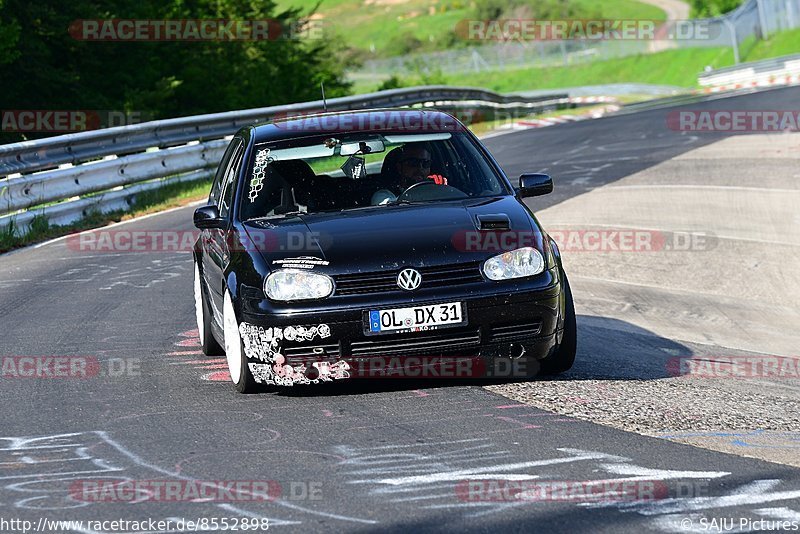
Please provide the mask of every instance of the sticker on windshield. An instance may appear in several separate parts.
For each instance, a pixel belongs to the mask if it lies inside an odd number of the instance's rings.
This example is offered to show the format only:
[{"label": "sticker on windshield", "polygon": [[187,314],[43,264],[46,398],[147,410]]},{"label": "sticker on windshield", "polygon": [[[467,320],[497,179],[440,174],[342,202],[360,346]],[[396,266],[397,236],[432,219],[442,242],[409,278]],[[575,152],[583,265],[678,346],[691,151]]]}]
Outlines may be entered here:
[{"label": "sticker on windshield", "polygon": [[357,180],[366,177],[366,172],[365,159],[355,155],[351,155],[341,167],[342,171],[353,180]]},{"label": "sticker on windshield", "polygon": [[263,188],[263,182],[266,175],[266,171],[268,164],[275,160],[269,157],[270,149],[268,148],[257,152],[255,158],[255,162],[253,170],[253,177],[250,183],[250,190],[248,196],[251,203],[255,202],[260,192]]}]

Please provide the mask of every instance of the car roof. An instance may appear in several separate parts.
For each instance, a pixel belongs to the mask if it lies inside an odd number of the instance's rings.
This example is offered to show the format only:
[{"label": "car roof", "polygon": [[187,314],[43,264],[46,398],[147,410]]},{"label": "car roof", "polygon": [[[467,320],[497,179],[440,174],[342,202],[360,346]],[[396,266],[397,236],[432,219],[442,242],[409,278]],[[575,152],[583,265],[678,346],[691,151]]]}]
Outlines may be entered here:
[{"label": "car roof", "polygon": [[420,133],[436,133],[462,131],[466,129],[455,117],[441,111],[428,109],[388,108],[338,112],[306,114],[300,111],[293,115],[275,119],[269,123],[254,126],[253,133],[255,144],[260,143],[321,135],[343,135],[349,133],[411,134]]}]

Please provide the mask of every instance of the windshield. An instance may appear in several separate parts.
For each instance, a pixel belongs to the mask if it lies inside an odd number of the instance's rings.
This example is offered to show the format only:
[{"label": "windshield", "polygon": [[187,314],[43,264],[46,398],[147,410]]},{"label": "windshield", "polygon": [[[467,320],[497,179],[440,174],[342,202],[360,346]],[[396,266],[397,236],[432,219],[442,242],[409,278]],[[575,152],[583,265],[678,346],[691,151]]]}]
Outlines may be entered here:
[{"label": "windshield", "polygon": [[247,182],[241,193],[242,219],[282,216],[289,214],[337,211],[408,203],[435,202],[510,194],[502,180],[466,134],[449,132],[420,135],[343,135],[336,138],[325,136],[255,146]]}]

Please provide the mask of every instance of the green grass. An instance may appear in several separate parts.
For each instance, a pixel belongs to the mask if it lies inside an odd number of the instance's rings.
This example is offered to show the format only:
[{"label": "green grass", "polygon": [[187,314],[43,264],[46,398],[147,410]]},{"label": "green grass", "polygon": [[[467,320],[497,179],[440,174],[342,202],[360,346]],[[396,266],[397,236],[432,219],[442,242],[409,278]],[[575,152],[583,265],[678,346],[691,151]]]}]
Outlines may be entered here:
[{"label": "green grass", "polygon": [[[325,30],[341,35],[349,45],[364,52],[366,59],[406,54],[411,46],[417,51],[435,51],[473,43],[462,41],[454,34],[459,21],[473,19],[477,16],[473,0],[322,0],[316,14],[323,17]],[[659,8],[633,0],[606,0],[599,2],[592,0],[571,0],[578,14],[575,18],[588,17],[623,19],[640,19],[665,20],[665,13]],[[303,0],[277,0],[279,10],[298,7],[307,12],[309,4]],[[414,46],[412,37],[420,41]]]},{"label": "green grass", "polygon": [[[348,45],[367,53],[369,57],[384,57],[401,53],[401,40],[407,35],[412,35],[424,43],[426,49],[443,49],[452,45],[452,33],[458,21],[470,18],[472,12],[469,1],[448,1],[410,0],[403,2],[386,2],[382,0],[367,3],[363,0],[322,0],[317,13],[323,17],[325,32],[331,31],[344,37]],[[279,8],[300,7],[307,11],[309,4],[301,0],[277,0]],[[430,14],[430,8],[434,8],[434,13]]]},{"label": "green grass", "polygon": [[211,186],[211,179],[190,182],[170,184],[163,187],[138,194],[132,207],[127,210],[120,210],[102,214],[97,212],[92,213],[77,222],[65,226],[50,225],[45,217],[38,215],[33,218],[27,231],[23,233],[13,224],[0,229],[0,253],[83,230],[100,227],[113,223],[187,204],[207,197]]},{"label": "green grass", "polygon": [[664,11],[654,6],[633,0],[606,0],[602,2],[598,2],[595,0],[574,0],[573,3],[579,11],[590,13],[599,13],[599,18],[608,19],[638,19],[662,21],[666,20],[666,15]]},{"label": "green grass", "polygon": [[756,61],[769,58],[792,54],[800,53],[800,29],[796,29],[777,34],[772,36],[766,41],[759,41],[753,49],[741,60],[746,61]]},{"label": "green grass", "polygon": [[[509,92],[613,83],[651,83],[692,88],[697,86],[697,76],[708,66],[719,68],[734,65],[733,49],[725,47],[714,48],[696,48],[671,50],[654,54],[646,54],[561,67],[537,67],[454,74],[433,73],[433,79],[423,79],[419,76],[410,75],[400,80],[400,86],[407,86],[438,83],[488,88],[500,92]],[[741,61],[748,62],[786,55],[800,53],[800,29],[775,34],[765,41],[759,41],[754,38],[746,39],[740,47]],[[380,81],[355,79],[353,93],[373,92],[379,88]]]},{"label": "green grass", "polygon": [[[562,67],[532,68],[486,71],[477,73],[437,74],[441,82],[451,85],[462,85],[488,88],[500,92],[511,92],[528,90],[561,88],[612,83],[647,83],[669,85],[692,88],[697,86],[697,77],[708,65],[715,69],[735,64],[731,47],[679,49]],[[741,61],[748,62],[786,55],[800,53],[800,28],[771,36],[767,41],[748,40],[740,47]],[[374,91],[379,85],[374,82],[357,81],[354,90],[358,93]],[[426,81],[411,77],[402,80],[402,85],[417,85]]]},{"label": "green grass", "polygon": [[[717,68],[732,65],[734,61],[732,50],[728,48],[699,48],[695,49],[681,49],[562,67],[530,68],[486,71],[475,73],[441,74],[442,81],[446,84],[487,88],[499,92],[510,92],[615,83],[649,83],[693,87],[697,86],[697,76],[708,65]],[[375,82],[358,84],[353,88],[358,92],[369,92],[377,89]],[[420,80],[404,79],[404,85],[416,85]]]},{"label": "green grass", "polygon": [[[306,160],[316,174],[326,174],[340,170],[342,165],[344,165],[348,159],[348,157],[340,156],[332,156],[334,157],[319,158],[311,160]],[[382,162],[388,150],[388,148],[382,152],[357,156],[364,158],[366,165],[377,162]]]},{"label": "green grass", "polygon": [[448,82],[457,85],[475,85],[492,89],[501,92],[509,92],[522,90],[558,88],[586,85],[633,82],[638,83],[650,83],[692,87],[697,84],[697,76],[708,64],[715,68],[733,64],[733,55],[730,49],[708,48],[710,49],[686,49],[667,51],[653,54],[633,56],[604,61],[599,61],[566,67],[521,69],[512,71],[447,76]]}]

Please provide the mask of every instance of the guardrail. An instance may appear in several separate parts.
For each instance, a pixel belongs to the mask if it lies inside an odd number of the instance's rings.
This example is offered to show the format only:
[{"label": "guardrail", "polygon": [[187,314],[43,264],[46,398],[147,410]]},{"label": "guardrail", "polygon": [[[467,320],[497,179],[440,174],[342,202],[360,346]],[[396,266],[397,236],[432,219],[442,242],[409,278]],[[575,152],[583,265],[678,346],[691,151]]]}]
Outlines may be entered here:
[{"label": "guardrail", "polygon": [[746,85],[769,85],[776,81],[780,82],[800,75],[800,54],[795,54],[753,62],[740,64],[736,66],[718,69],[700,74],[698,78],[699,85],[707,87]]},{"label": "guardrail", "polygon": [[[174,182],[199,179],[212,174],[227,144],[226,138],[245,125],[266,122],[277,117],[322,111],[323,101],[303,103],[155,121],[5,145],[0,145],[0,229],[13,223],[17,228],[25,228],[35,216],[42,215],[52,224],[68,224],[94,211],[105,212],[130,206],[138,193]],[[551,110],[570,105],[568,95],[559,93],[532,96],[504,95],[477,88],[438,86],[422,86],[327,100],[328,111],[412,106],[417,105],[450,109],[470,108],[523,111],[529,113]]]}]

